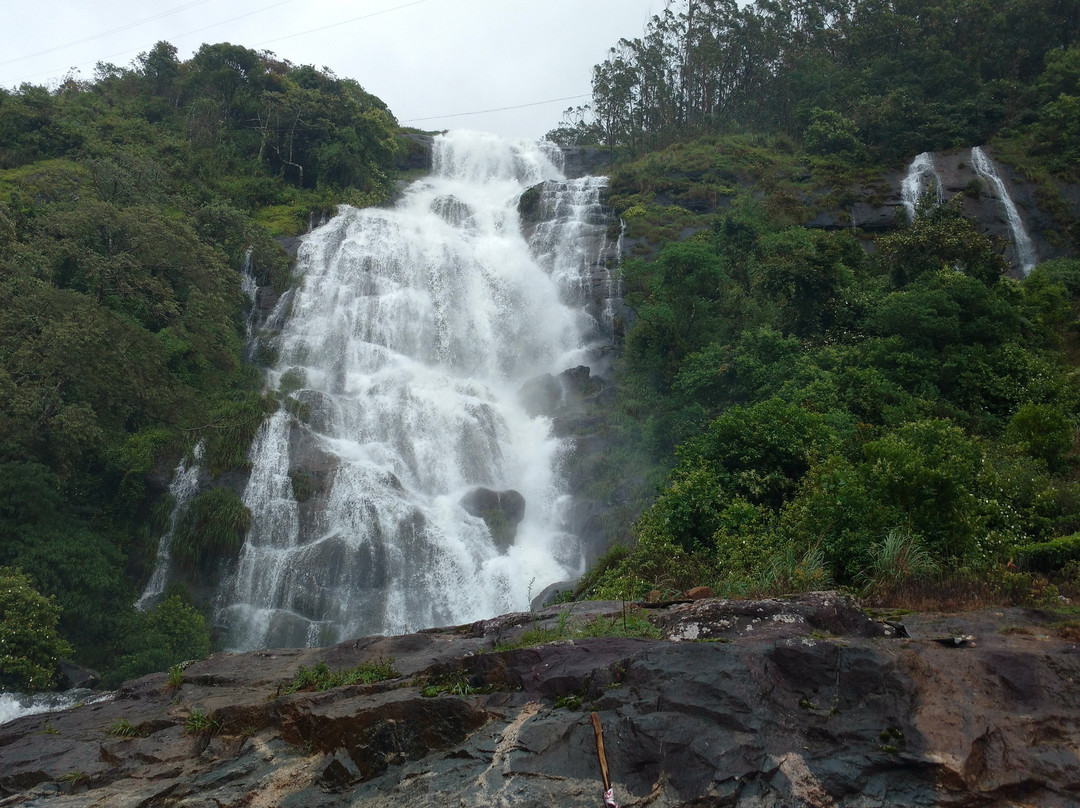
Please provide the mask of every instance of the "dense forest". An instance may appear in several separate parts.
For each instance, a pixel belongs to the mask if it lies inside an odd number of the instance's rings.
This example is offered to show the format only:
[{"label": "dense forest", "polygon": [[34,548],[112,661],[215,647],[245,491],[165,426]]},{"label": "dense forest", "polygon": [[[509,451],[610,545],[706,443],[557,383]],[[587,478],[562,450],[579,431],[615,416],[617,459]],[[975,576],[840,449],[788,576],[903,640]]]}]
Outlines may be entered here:
[{"label": "dense forest", "polygon": [[[274,238],[305,230],[310,214],[344,201],[363,205],[387,199],[400,146],[396,122],[383,103],[354,81],[231,44],[205,45],[188,61],[180,62],[175,47],[161,42],[126,69],[100,63],[92,82],[69,81],[54,90],[28,85],[0,93],[0,399],[0,571],[4,616],[0,637],[0,687],[42,687],[53,681],[52,665],[34,662],[62,652],[103,671],[114,681],[209,652],[210,630],[185,589],[178,588],[149,613],[133,609],[171,508],[163,486],[180,458],[201,440],[214,475],[245,467],[247,447],[260,422],[278,403],[263,393],[262,371],[243,357],[249,302],[240,290],[245,261],[258,284],[284,290],[290,283],[288,258]],[[177,531],[176,556],[194,568],[209,554],[236,550],[248,515],[232,490],[222,486],[197,501]]]},{"label": "dense forest", "polygon": [[621,41],[594,71],[592,105],[569,110],[550,137],[563,143],[604,145],[616,153],[611,199],[637,255],[622,267],[629,316],[613,432],[622,436],[622,453],[597,466],[615,489],[618,469],[653,468],[640,487],[658,492],[655,501],[589,574],[579,591],[612,598],[670,597],[701,583],[731,596],[845,585],[884,605],[1057,601],[1062,593],[1075,594],[1080,570],[1080,489],[1076,481],[1078,303],[1080,263],[1067,257],[1045,262],[1020,283],[1012,278],[999,245],[963,215],[963,198],[984,193],[979,180],[942,206],[929,193],[913,219],[884,234],[807,227],[823,209],[845,209],[856,187],[873,188],[921,151],[989,144],[1040,187],[1040,204],[1055,211],[1057,229],[1046,236],[1066,255],[1080,247],[1077,209],[1065,199],[1067,183],[1080,180],[1080,9],[1074,3],[960,0],[938,3],[761,0],[740,10],[733,1],[682,0],[651,20],[640,39]]},{"label": "dense forest", "polygon": [[[844,210],[857,187],[875,188],[919,152],[984,145],[1032,182],[1056,226],[1041,235],[1065,257],[1080,251],[1080,214],[1069,194],[1080,179],[1080,6],[1067,0],[946,0],[933,4],[893,0],[671,0],[637,39],[620,41],[593,73],[593,103],[567,112],[551,140],[606,149],[612,160],[610,203],[624,223],[629,253],[621,273],[629,315],[622,324],[616,405],[604,411],[609,449],[586,459],[596,484],[585,495],[608,501],[613,546],[584,578],[580,596],[667,597],[699,583],[733,595],[844,585],[884,605],[1057,601],[1080,583],[1080,492],[1076,430],[1080,416],[1080,261],[1068,257],[1042,262],[1022,283],[1010,277],[1002,249],[963,214],[963,197],[984,193],[977,182],[944,206],[928,196],[913,218],[882,234],[807,227],[822,209]],[[161,42],[125,69],[102,63],[91,81],[0,91],[0,484],[0,687],[43,688],[54,682],[53,658],[64,655],[103,671],[110,683],[207,653],[213,640],[196,590],[175,584],[150,612],[133,608],[172,508],[165,486],[173,468],[201,440],[208,469],[221,481],[243,468],[257,425],[281,403],[263,390],[262,355],[244,356],[250,303],[241,291],[242,269],[280,292],[291,284],[288,258],[274,238],[303,231],[311,215],[340,203],[375,204],[388,199],[405,142],[391,112],[354,81],[231,44],[205,45],[187,62]],[[238,548],[250,515],[225,484],[197,497],[174,532],[173,554],[192,573]]]}]

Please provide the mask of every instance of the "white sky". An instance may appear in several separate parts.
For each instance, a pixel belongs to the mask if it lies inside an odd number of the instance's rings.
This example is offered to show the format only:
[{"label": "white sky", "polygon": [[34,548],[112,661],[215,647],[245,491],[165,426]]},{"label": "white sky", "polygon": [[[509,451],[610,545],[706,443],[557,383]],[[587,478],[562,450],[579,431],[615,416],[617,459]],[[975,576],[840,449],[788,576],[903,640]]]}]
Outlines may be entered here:
[{"label": "white sky", "polygon": [[[294,63],[328,67],[341,77],[352,78],[385,102],[401,123],[425,129],[468,128],[535,140],[559,123],[563,109],[589,101],[592,68],[621,37],[640,37],[650,16],[663,10],[665,0],[140,0],[0,0],[0,86],[11,89],[24,82],[54,86],[74,67],[81,79],[91,79],[98,61],[124,66],[162,39],[176,45],[181,59],[188,59],[202,43],[228,42],[271,52]],[[484,110],[501,110],[474,115],[460,115]]]}]

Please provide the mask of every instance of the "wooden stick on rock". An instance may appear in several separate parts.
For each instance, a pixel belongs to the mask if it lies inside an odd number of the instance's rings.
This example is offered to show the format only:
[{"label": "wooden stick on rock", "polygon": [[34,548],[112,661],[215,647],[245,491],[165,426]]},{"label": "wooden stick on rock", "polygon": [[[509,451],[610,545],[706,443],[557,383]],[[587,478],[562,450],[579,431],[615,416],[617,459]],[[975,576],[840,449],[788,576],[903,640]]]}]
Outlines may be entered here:
[{"label": "wooden stick on rock", "polygon": [[602,725],[598,714],[595,711],[591,713],[591,719],[595,733],[598,756],[600,763],[604,789],[604,797],[605,805],[609,808],[619,808],[614,798],[613,789],[610,779],[607,761],[604,746]]}]

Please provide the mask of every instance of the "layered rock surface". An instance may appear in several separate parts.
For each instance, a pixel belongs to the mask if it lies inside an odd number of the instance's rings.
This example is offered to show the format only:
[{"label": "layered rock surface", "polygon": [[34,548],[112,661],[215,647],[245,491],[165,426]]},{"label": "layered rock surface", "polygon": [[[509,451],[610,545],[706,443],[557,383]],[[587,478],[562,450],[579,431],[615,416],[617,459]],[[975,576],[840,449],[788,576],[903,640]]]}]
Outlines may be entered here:
[{"label": "layered rock surface", "polygon": [[[642,611],[661,629],[663,639],[591,638],[506,650],[496,648],[540,627],[586,622],[600,616],[621,620],[622,603],[585,603],[397,637],[369,637],[326,648],[219,654],[186,667],[182,685],[171,690],[162,674],[125,684],[112,701],[47,715],[29,716],[0,727],[0,806],[446,806],[596,806],[603,803],[590,709],[601,716],[616,798],[624,806],[1074,806],[1080,789],[1080,647],[1047,631],[1048,615],[1029,610],[905,618],[910,640],[868,617],[846,598],[821,592],[794,599],[739,602],[704,600]],[[281,695],[298,668],[324,662],[332,670],[389,658],[401,677],[376,684]],[[209,731],[187,735],[193,713],[209,717]],[[934,640],[961,634],[977,638],[958,647]],[[139,733],[131,738],[109,734],[124,721]]]}]

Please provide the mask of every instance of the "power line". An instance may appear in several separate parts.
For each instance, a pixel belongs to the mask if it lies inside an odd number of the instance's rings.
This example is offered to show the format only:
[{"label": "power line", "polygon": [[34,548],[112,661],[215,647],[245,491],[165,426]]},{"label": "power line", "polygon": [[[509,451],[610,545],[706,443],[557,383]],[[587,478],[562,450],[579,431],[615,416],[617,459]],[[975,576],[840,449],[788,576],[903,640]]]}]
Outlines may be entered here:
[{"label": "power line", "polygon": [[412,123],[433,120],[469,116],[504,111],[514,110],[537,106],[565,101],[591,97],[591,94],[577,95],[517,105],[475,111],[408,119],[400,121],[400,123]]},{"label": "power line", "polygon": [[319,27],[298,32],[258,43],[257,46],[261,46],[333,28],[400,10],[431,1],[429,0],[414,0],[414,1],[379,11],[344,20]]},{"label": "power line", "polygon": [[289,3],[294,2],[294,0],[280,0],[280,1],[264,7],[223,20],[219,21],[207,26],[180,34],[174,38],[179,39],[198,33],[238,20],[248,17],[253,16]]},{"label": "power line", "polygon": [[[254,46],[259,47],[275,42],[336,27],[358,21],[382,15],[430,1],[431,0],[414,0],[411,2],[319,27],[260,42]],[[241,19],[265,12],[294,1],[295,0],[282,0],[253,11],[216,22],[210,25],[168,37],[167,41],[178,40]],[[129,49],[104,56],[92,62],[84,62],[76,66],[85,66],[138,51],[138,49]],[[34,74],[27,78],[34,78],[45,75],[55,75],[62,70],[52,70]],[[191,5],[207,2],[210,0],[195,0]],[[180,11],[188,6],[183,6],[173,11]],[[68,46],[58,46],[57,50]]]},{"label": "power line", "polygon": [[194,0],[183,5],[123,25],[106,31],[30,54],[0,61],[0,66],[6,65],[44,55],[107,37],[113,34],[128,30],[148,22],[154,21],[206,3],[211,0]]},{"label": "power line", "polygon": [[[265,12],[283,5],[293,2],[295,0],[280,0],[280,1],[249,12],[225,19],[197,29],[169,37],[167,41],[177,40],[241,19]],[[132,53],[136,53],[141,49],[135,48],[109,54],[92,62],[83,62],[75,67],[93,64],[118,56],[126,55]],[[61,70],[52,70],[33,74],[30,78],[46,75],[56,75]],[[203,3],[209,0],[198,0]]]}]

